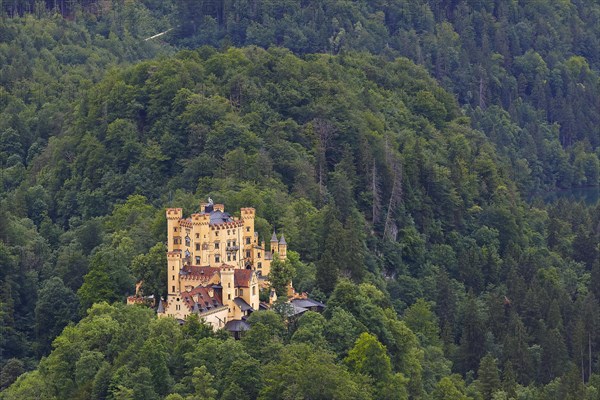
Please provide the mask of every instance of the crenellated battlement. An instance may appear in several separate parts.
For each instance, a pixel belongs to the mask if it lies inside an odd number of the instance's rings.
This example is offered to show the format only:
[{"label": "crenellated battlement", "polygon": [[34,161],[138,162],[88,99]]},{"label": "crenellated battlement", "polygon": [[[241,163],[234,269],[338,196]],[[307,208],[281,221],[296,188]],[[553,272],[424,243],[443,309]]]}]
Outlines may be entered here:
[{"label": "crenellated battlement", "polygon": [[193,226],[193,223],[191,219],[181,219],[179,222],[181,227],[190,228],[190,230]]},{"label": "crenellated battlement", "polygon": [[182,208],[168,208],[166,211],[166,216],[168,220],[177,220],[182,219],[183,214],[182,213]]},{"label": "crenellated battlement", "polygon": [[209,225],[210,221],[210,215],[208,214],[202,214],[196,213],[191,215],[192,224],[195,225]]},{"label": "crenellated battlement", "polygon": [[242,219],[253,218],[255,217],[255,209],[253,208],[241,208],[240,211]]},{"label": "crenellated battlement", "polygon": [[182,255],[181,250],[176,250],[168,252],[167,253],[167,258],[170,259],[181,259],[182,257]]}]

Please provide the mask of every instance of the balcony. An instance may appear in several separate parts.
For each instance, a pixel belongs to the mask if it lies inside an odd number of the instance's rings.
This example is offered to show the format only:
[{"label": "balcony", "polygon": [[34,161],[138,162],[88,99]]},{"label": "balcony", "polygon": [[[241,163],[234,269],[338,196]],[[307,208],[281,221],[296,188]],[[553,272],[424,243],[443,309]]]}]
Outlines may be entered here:
[{"label": "balcony", "polygon": [[227,252],[232,252],[237,251],[239,250],[239,246],[235,245],[236,246],[227,246],[226,249]]}]

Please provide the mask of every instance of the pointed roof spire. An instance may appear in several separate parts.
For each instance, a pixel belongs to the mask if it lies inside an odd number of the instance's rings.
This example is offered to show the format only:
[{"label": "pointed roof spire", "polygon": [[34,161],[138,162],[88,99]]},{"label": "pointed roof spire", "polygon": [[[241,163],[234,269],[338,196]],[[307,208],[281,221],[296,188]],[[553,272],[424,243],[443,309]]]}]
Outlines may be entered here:
[{"label": "pointed roof spire", "polygon": [[164,307],[162,300],[161,298],[159,301],[159,302],[157,310],[157,313],[163,313],[165,312]]},{"label": "pointed roof spire", "polygon": [[287,245],[286,241],[285,240],[284,234],[282,232],[281,238],[279,242],[279,244]]},{"label": "pointed roof spire", "polygon": [[278,241],[275,230],[274,230],[270,241],[272,242],[276,242]]}]

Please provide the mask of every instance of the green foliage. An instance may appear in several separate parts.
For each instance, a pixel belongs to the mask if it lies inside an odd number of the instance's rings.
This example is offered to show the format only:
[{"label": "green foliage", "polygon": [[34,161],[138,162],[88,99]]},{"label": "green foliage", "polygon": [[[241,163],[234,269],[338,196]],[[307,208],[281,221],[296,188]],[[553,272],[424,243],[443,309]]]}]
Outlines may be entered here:
[{"label": "green foliage", "polygon": [[166,246],[162,243],[157,243],[151,248],[147,254],[139,255],[134,258],[131,262],[131,269],[137,280],[142,282],[141,290],[143,295],[154,295],[154,299],[163,297],[167,286],[167,271],[165,267],[165,260]]},{"label": "green foliage", "polygon": [[273,253],[273,259],[271,263],[271,269],[269,275],[269,279],[271,286],[275,291],[278,297],[286,298],[287,296],[288,288],[295,274],[295,270],[290,261],[286,260],[279,260],[279,253]]},{"label": "green foliage", "polygon": [[367,333],[362,333],[357,340],[353,348],[348,352],[348,356],[344,360],[351,370],[363,374],[368,375],[377,381],[383,381],[389,378],[392,372],[390,359],[387,354],[385,347],[378,341],[376,337]]},{"label": "green foliage", "polygon": [[456,377],[445,377],[440,380],[432,394],[432,399],[439,400],[455,400],[453,399],[462,400],[469,400],[472,398],[465,395],[464,383],[457,386],[456,380],[457,381]]},{"label": "green foliage", "polygon": [[322,315],[311,311],[306,311],[298,320],[296,329],[291,337],[291,342],[296,343],[305,343],[310,344],[316,347],[325,348],[329,345],[328,344],[324,336],[324,332],[327,321]]},{"label": "green foliage", "polygon": [[482,358],[477,374],[479,383],[480,391],[484,399],[492,399],[495,392],[500,389],[500,380],[498,368],[496,364],[496,360],[490,355],[488,354]]},{"label": "green foliage", "polygon": [[264,369],[266,387],[260,392],[260,398],[267,399],[283,399],[292,397],[326,399],[372,399],[368,386],[358,384],[356,378],[341,366],[335,363],[334,358],[331,354],[323,350],[318,350],[306,344],[295,344],[286,347],[281,353],[278,361],[270,363]]},{"label": "green foliage", "polygon": [[38,293],[38,299],[36,303],[35,314],[35,327],[37,339],[40,346],[40,352],[44,354],[48,353],[50,349],[50,343],[62,330],[68,323],[74,320],[77,314],[78,305],[76,296],[72,291],[65,286],[60,278],[55,277],[45,281],[43,286]]},{"label": "green foliage", "polygon": [[90,269],[88,273],[84,278],[83,284],[77,293],[80,300],[81,310],[84,311],[93,304],[100,301],[114,302],[122,299],[124,295],[132,290],[133,280],[128,266],[131,260],[132,247],[133,243],[131,239],[115,234],[111,245],[103,245],[91,256]]},{"label": "green foliage", "polygon": [[[3,2],[0,29],[0,213],[0,359],[2,376],[3,398],[413,398],[594,398],[598,392],[599,207],[563,200],[551,205],[521,201],[544,189],[599,185],[598,4],[588,3],[468,2],[208,2],[138,1]],[[194,319],[180,327],[170,319],[155,320],[147,310],[92,303],[122,301],[140,279],[144,293],[160,296],[164,290],[165,206],[182,206],[186,215],[197,210],[197,200],[210,195],[234,213],[242,206],[256,207],[260,239],[283,229],[291,247],[286,264],[274,263],[272,283],[280,295],[292,276],[295,288],[327,302],[325,317],[311,313],[285,324],[286,307],[250,316],[251,329],[240,342],[228,341]],[[127,66],[171,49],[162,40],[196,49]],[[176,28],[159,39],[141,40],[170,27]],[[78,301],[83,321],[75,324]],[[197,47],[208,43],[227,50]],[[231,45],[262,45],[237,49]]]}]

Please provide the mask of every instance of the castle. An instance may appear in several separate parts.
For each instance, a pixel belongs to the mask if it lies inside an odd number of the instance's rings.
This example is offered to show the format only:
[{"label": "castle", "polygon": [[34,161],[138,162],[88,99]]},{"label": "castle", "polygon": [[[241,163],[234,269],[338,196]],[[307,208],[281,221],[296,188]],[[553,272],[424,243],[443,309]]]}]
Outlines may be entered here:
[{"label": "castle", "polygon": [[258,233],[254,231],[255,208],[241,208],[239,219],[224,211],[224,204],[214,204],[210,198],[208,203],[201,204],[200,213],[193,214],[188,218],[183,218],[182,208],[170,208],[166,210],[168,237],[167,268],[168,276],[168,295],[165,301],[160,300],[157,312],[159,316],[169,316],[183,321],[189,314],[195,314],[215,329],[224,328],[237,333],[248,328],[244,321],[250,313],[259,309],[259,283],[264,282],[270,271],[271,262],[276,252],[282,261],[287,258],[287,244],[283,235],[278,239],[274,231],[268,251],[265,241],[259,242]]}]

